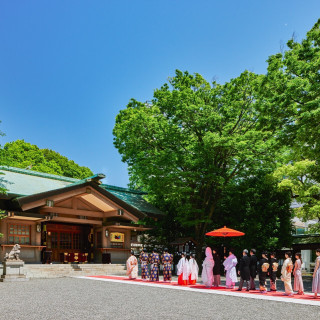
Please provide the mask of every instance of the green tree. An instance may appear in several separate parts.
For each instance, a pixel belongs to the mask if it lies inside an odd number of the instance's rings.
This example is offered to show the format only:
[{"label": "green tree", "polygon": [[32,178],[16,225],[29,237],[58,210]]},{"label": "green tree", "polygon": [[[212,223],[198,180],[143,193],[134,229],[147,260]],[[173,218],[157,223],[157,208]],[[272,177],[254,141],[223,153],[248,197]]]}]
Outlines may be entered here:
[{"label": "green tree", "polygon": [[[274,123],[281,125],[283,129],[279,135],[282,142],[287,146],[285,159],[287,164],[276,171],[275,176],[281,181],[279,186],[290,190],[293,197],[304,206],[296,211],[298,216],[305,220],[312,218],[320,218],[320,169],[319,165],[320,159],[320,67],[320,18],[301,42],[291,39],[287,44],[288,50],[270,57],[268,61],[268,72],[263,85],[263,92],[269,103],[269,108],[266,108],[267,113],[275,119]],[[320,231],[320,223],[318,227]]]},{"label": "green tree", "polygon": [[224,243],[236,249],[240,253],[243,248],[255,248],[259,251],[268,250],[274,250],[285,246],[289,246],[292,242],[292,225],[291,220],[292,216],[291,201],[290,193],[278,189],[277,180],[265,171],[261,170],[253,174],[253,172],[245,178],[230,184],[224,191],[216,213],[216,221],[212,221],[212,229],[219,227],[223,224],[231,223],[234,228],[245,232],[245,237],[234,238],[221,240],[209,237],[207,240],[210,244]]},{"label": "green tree", "polygon": [[319,170],[316,161],[302,160],[290,164],[279,167],[274,173],[274,177],[278,179],[279,183],[278,185],[281,190],[289,190],[292,198],[297,200],[302,206],[295,208],[295,214],[304,221],[311,220],[318,220],[318,222],[311,226],[311,232],[320,232],[320,183],[314,179],[317,175]]},{"label": "green tree", "polygon": [[0,164],[21,168],[31,168],[36,171],[65,176],[74,178],[83,179],[94,174],[92,172],[89,168],[80,166],[73,161],[52,150],[46,149],[41,149],[36,146],[26,142],[23,140],[18,140],[13,142],[7,143],[5,145],[0,151]]},{"label": "green tree", "polygon": [[238,77],[223,85],[215,83],[211,85],[199,74],[194,75],[177,70],[175,77],[169,79],[169,83],[154,91],[154,97],[151,103],[143,103],[132,99],[124,110],[118,114],[113,132],[115,137],[114,143],[122,156],[122,160],[128,164],[131,182],[137,187],[144,187],[151,198],[160,193],[165,201],[176,205],[178,213],[177,219],[185,228],[193,227],[195,239],[199,242],[199,254],[209,225],[215,218],[215,211],[224,191],[228,185],[262,166],[272,166],[278,141],[274,138],[278,130],[272,124],[272,118],[264,115],[264,102],[260,98],[260,87],[264,77],[246,71]]}]

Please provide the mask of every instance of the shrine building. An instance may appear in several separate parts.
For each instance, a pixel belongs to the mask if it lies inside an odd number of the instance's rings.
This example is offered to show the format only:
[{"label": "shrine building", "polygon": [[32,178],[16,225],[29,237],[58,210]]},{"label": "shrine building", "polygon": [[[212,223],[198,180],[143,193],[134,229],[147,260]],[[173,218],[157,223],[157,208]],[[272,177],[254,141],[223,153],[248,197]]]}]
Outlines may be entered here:
[{"label": "shrine building", "polygon": [[24,169],[4,166],[0,166],[0,187],[7,189],[6,194],[0,194],[0,209],[5,216],[0,221],[0,231],[3,235],[0,239],[0,258],[2,262],[5,253],[10,251],[13,245],[17,243],[21,245],[21,258],[25,261],[31,263],[69,262],[124,263],[129,255],[133,245],[137,246],[139,233],[151,229],[140,223],[146,217],[157,219],[162,215],[161,211],[150,204],[142,197],[145,193],[104,184],[100,181],[106,177],[102,174],[97,174],[82,180]]}]

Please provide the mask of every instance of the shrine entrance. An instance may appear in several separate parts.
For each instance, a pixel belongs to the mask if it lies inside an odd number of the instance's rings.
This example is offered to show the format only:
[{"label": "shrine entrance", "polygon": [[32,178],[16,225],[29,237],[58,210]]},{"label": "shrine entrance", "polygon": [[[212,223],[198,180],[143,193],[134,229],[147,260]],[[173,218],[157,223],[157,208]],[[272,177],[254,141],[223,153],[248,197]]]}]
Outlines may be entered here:
[{"label": "shrine entrance", "polygon": [[46,251],[51,253],[51,260],[55,262],[62,262],[66,263],[73,262],[88,262],[90,259],[92,235],[91,231],[91,227],[88,225],[77,225],[54,223],[47,223],[43,227],[43,235],[46,240]]}]

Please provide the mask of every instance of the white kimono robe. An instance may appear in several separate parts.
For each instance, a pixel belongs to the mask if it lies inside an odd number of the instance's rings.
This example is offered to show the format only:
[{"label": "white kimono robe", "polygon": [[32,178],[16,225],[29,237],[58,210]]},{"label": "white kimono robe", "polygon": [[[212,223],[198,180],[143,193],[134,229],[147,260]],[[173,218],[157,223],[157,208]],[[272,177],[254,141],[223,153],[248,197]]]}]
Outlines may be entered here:
[{"label": "white kimono robe", "polygon": [[205,252],[206,256],[205,260],[203,262],[202,276],[202,280],[203,284],[207,287],[212,287],[213,281],[213,274],[214,260],[213,260],[211,248],[207,247]]},{"label": "white kimono robe", "polygon": [[292,260],[289,258],[284,261],[281,271],[281,279],[284,283],[285,289],[285,293],[288,295],[292,295],[293,293],[291,281],[291,272],[288,272],[288,267],[291,263],[291,268],[293,267]]},{"label": "white kimono robe", "polygon": [[177,266],[177,274],[178,276],[182,274],[182,279],[187,281],[190,273],[190,269],[188,260],[184,257],[180,259]]},{"label": "white kimono robe", "polygon": [[198,280],[199,268],[197,263],[195,259],[194,258],[190,258],[189,263],[190,272],[191,280],[196,280],[196,281]]},{"label": "white kimono robe", "polygon": [[227,258],[223,263],[226,273],[226,286],[227,288],[231,288],[234,287],[235,283],[237,281],[236,266],[238,262],[236,257],[232,254],[227,257]]},{"label": "white kimono robe", "polygon": [[133,255],[131,255],[128,259],[126,263],[127,269],[126,273],[129,277],[129,279],[136,279],[138,275],[138,265],[137,258]]}]

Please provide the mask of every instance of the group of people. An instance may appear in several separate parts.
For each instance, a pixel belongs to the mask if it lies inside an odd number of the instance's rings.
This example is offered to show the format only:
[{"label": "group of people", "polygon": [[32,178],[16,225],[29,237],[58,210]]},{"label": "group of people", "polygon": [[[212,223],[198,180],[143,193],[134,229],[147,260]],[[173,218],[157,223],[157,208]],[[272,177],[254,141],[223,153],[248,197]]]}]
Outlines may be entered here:
[{"label": "group of people", "polygon": [[[242,290],[244,283],[247,291],[256,290],[255,283],[256,276],[259,275],[259,289],[261,293],[267,293],[267,288],[266,284],[268,276],[270,280],[270,291],[276,291],[276,284],[278,267],[279,265],[274,252],[268,253],[263,251],[260,259],[257,258],[255,249],[251,249],[249,254],[248,249],[244,249],[238,266],[238,260],[231,248],[223,263],[226,275],[226,287],[234,290],[237,279],[237,264],[240,281],[238,291]],[[141,252],[139,258],[141,265],[141,278],[145,281],[159,281],[159,266],[161,262],[163,266],[163,281],[167,282],[172,280],[172,269],[173,255],[168,253],[168,249],[164,249],[164,253],[160,256],[154,249],[150,255],[143,250]],[[281,271],[281,279],[284,283],[285,289],[285,295],[292,296],[294,291],[301,295],[304,295],[304,289],[301,271],[302,263],[301,253],[295,253],[295,263],[292,262],[292,255],[289,251],[285,253],[285,259]],[[216,249],[211,250],[208,246],[205,251],[205,258],[202,265],[202,282],[207,287],[218,287],[220,284],[220,271],[221,261]],[[195,285],[198,279],[199,268],[194,255],[187,255],[183,252],[177,266],[178,285]],[[316,298],[318,293],[320,293],[320,249],[316,249],[316,253],[317,257],[314,268],[312,289]],[[130,279],[135,279],[138,275],[138,260],[131,251],[131,255],[127,261],[127,273]],[[294,288],[292,288],[291,281],[292,273],[294,277]],[[150,265],[150,275],[149,272],[149,263]]]},{"label": "group of people", "polygon": [[[168,249],[164,249],[164,253],[160,256],[154,249],[150,255],[143,249],[140,254],[139,258],[141,266],[141,279],[144,281],[159,281],[159,266],[161,262],[163,266],[163,281],[168,282],[172,281],[172,270],[173,254],[168,253]],[[138,275],[138,261],[134,254],[133,250],[130,256],[127,261],[127,274],[130,279],[136,279]],[[150,273],[148,266],[150,263]]]}]

